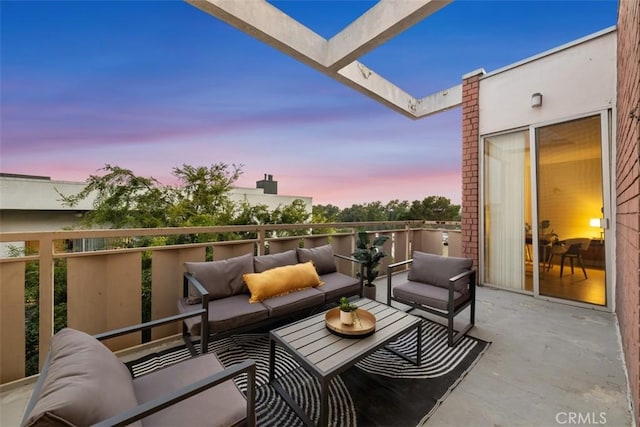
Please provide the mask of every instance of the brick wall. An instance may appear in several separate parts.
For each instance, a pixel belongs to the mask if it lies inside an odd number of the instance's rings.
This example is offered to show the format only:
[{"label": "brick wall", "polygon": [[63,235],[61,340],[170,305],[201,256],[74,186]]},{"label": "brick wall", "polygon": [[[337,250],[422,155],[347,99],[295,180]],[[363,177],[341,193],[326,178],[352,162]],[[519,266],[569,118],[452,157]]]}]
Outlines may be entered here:
[{"label": "brick wall", "polygon": [[479,145],[479,79],[484,73],[484,69],[463,76],[462,101],[462,214],[461,230],[462,234],[462,256],[473,259],[474,265],[478,266],[479,260],[479,234],[480,230],[479,217],[479,166],[480,162]]},{"label": "brick wall", "polygon": [[618,10],[617,51],[617,130],[616,215],[616,311],[619,321],[626,364],[628,371],[635,414],[636,424],[640,426],[640,249],[640,167],[639,163],[640,149],[640,2],[628,0],[619,0]]}]

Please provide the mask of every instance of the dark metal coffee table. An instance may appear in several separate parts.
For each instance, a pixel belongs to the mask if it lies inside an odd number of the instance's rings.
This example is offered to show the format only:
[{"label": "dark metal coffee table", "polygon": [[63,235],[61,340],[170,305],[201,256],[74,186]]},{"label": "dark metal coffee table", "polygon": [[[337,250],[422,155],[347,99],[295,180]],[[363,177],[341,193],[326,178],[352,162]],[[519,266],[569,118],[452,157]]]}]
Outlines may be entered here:
[{"label": "dark metal coffee table", "polygon": [[417,353],[415,358],[393,351],[398,355],[418,365],[421,364],[421,346],[422,324],[421,319],[389,306],[367,299],[361,299],[354,303],[376,316],[376,329],[373,334],[363,338],[345,338],[334,334],[325,327],[325,312],[274,330],[270,331],[270,355],[269,380],[276,390],[307,425],[313,425],[313,422],[279,383],[275,376],[276,354],[276,343],[288,353],[308,372],[320,381],[320,395],[321,401],[319,426],[328,426],[329,383],[337,375],[351,367],[370,354],[412,330],[417,329]]}]

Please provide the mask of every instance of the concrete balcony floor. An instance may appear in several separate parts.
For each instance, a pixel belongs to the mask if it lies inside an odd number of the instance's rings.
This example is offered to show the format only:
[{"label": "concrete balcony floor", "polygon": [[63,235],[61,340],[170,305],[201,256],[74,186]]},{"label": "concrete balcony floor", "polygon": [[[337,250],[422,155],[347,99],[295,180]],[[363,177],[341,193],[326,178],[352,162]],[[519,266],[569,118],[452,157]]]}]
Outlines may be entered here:
[{"label": "concrete balcony floor", "polygon": [[[532,426],[581,425],[634,426],[630,410],[628,388],[616,318],[613,314],[535,299],[526,295],[482,287],[478,289],[476,327],[472,329],[470,335],[493,342],[486,353],[428,421],[427,425],[440,426]],[[18,426],[33,385],[25,385],[1,393],[0,426]],[[384,301],[386,290],[382,279],[377,289],[378,300]]]}]

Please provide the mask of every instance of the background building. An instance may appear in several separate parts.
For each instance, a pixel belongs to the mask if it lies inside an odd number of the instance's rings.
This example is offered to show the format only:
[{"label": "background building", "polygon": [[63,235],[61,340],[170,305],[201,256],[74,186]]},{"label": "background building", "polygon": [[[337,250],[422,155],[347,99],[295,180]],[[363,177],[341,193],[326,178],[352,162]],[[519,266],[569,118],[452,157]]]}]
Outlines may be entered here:
[{"label": "background building", "polygon": [[[0,173],[0,232],[19,232],[52,231],[78,226],[84,214],[93,209],[94,199],[90,197],[81,201],[76,207],[70,207],[62,204],[60,194],[69,195],[77,194],[85,187],[86,183],[53,180],[49,177]],[[307,211],[311,216],[312,208],[312,197],[306,196],[289,196],[277,194],[277,181],[273,180],[273,175],[265,175],[264,180],[257,181],[255,188],[234,187],[229,194],[230,199],[237,203],[245,202],[252,206],[261,205],[266,205],[270,211],[274,210],[279,207],[289,205],[296,200],[302,200]],[[7,244],[3,244],[0,248],[0,256],[6,256]],[[84,247],[88,242],[84,242],[78,247]]]}]

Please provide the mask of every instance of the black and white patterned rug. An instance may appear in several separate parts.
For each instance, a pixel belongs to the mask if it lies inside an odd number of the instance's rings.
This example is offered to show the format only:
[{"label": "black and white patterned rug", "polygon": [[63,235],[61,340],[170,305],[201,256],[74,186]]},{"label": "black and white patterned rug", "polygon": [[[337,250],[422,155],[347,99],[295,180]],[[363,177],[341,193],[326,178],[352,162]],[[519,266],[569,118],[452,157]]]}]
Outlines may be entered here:
[{"label": "black and white patterned rug", "polygon": [[[423,326],[422,351],[422,363],[419,367],[385,349],[377,351],[334,379],[330,384],[329,413],[330,424],[338,427],[363,426],[414,426],[423,424],[471,369],[488,347],[490,343],[467,336],[463,337],[454,348],[448,348],[445,327],[425,319]],[[229,366],[247,359],[256,360],[257,376],[256,412],[259,426],[300,426],[305,425],[268,382],[269,346],[268,334],[243,334],[209,343],[209,351],[216,353],[223,365]],[[319,383],[278,346],[276,375],[281,385],[295,400],[310,418],[316,422],[319,418]],[[185,345],[153,354],[127,364],[133,376],[138,376],[191,357]],[[415,354],[417,332],[414,331],[389,345],[404,354]],[[246,376],[235,379],[242,391],[246,390]]]}]

